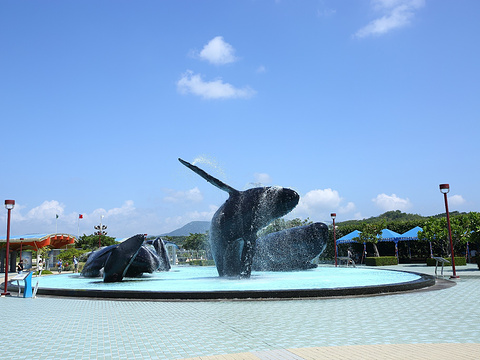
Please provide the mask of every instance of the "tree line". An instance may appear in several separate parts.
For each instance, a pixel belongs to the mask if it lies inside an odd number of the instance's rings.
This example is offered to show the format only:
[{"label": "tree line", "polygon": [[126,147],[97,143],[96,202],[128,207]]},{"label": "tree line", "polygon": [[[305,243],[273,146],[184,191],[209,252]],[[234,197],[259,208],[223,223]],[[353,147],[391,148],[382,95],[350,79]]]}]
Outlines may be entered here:
[{"label": "tree line", "polygon": [[[398,210],[387,212],[376,217],[360,220],[350,220],[342,222],[336,222],[335,237],[338,239],[358,229],[361,233],[354,243],[339,246],[339,255],[348,248],[352,248],[357,252],[363,252],[363,243],[367,244],[369,256],[394,255],[394,242],[380,242],[381,231],[386,228],[395,232],[402,234],[417,226],[421,227],[422,231],[418,233],[419,241],[402,241],[398,243],[399,252],[404,256],[423,258],[430,256],[430,245],[431,243],[433,255],[446,257],[450,256],[450,250],[447,221],[445,213],[427,217],[416,214],[406,214]],[[450,217],[453,247],[456,255],[465,254],[467,243],[471,249],[478,250],[480,243],[480,213],[476,212],[463,213],[451,212]],[[187,236],[175,237],[165,236],[165,240],[175,243],[186,250],[205,250],[209,253],[208,232],[202,234],[194,233]],[[258,233],[258,237],[274,232],[294,227],[308,225],[314,222],[310,220],[297,218],[289,220],[282,218],[274,221]],[[99,242],[99,236],[93,234],[89,235],[83,234],[76,242],[76,249],[65,254],[66,259],[98,248]],[[334,258],[334,250],[333,227],[329,225],[329,232],[326,249],[320,258],[329,259]],[[106,246],[116,244],[115,238],[103,235],[100,239],[101,246]]]},{"label": "tree line", "polygon": [[[377,217],[358,221],[348,221],[341,223],[337,223],[336,238],[340,238],[355,230],[361,231],[360,236],[354,240],[359,244],[368,243],[372,251],[372,255],[379,256],[381,252],[380,247],[392,255],[393,243],[381,242],[380,237],[381,231],[386,228],[402,234],[418,226],[423,229],[417,234],[419,241],[403,241],[398,243],[399,247],[408,248],[410,257],[413,249],[413,256],[420,257],[429,257],[431,243],[433,256],[450,256],[450,245],[446,215],[446,213],[428,217],[412,214],[405,214],[397,210],[384,213]],[[480,213],[476,212],[463,213],[450,212],[450,220],[453,246],[456,257],[466,253],[467,243],[471,249],[477,250],[480,243]],[[328,248],[326,256],[333,256],[333,234],[331,244]]]}]

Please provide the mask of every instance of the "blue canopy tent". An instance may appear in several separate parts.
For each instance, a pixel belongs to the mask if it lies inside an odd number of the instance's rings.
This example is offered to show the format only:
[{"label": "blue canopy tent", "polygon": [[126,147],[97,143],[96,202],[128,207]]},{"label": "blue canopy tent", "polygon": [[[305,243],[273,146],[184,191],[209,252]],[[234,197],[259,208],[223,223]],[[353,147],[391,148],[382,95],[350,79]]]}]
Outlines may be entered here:
[{"label": "blue canopy tent", "polygon": [[379,241],[393,241],[395,245],[395,255],[398,261],[398,242],[401,236],[400,234],[391,230],[384,228],[381,232]]},{"label": "blue canopy tent", "polygon": [[336,240],[337,244],[341,244],[350,243],[357,242],[352,239],[358,237],[359,237],[361,232],[357,230],[355,230],[350,233]]},{"label": "blue canopy tent", "polygon": [[[421,227],[417,226],[413,228],[402,234],[399,234],[390,230],[386,229],[383,230],[382,229],[382,237],[381,241],[393,241],[395,244],[395,252],[398,259],[398,241],[415,241],[419,240],[418,237],[418,232],[423,230]],[[431,244],[430,245],[430,253],[433,258]],[[384,230],[385,230],[385,234],[383,234]],[[410,245],[409,250],[410,252]]]},{"label": "blue canopy tent", "polygon": [[[355,238],[359,238],[361,231],[357,230],[355,230],[350,233],[344,236],[339,239],[337,239],[337,245],[340,244],[354,243],[358,241],[352,240]],[[362,255],[361,263],[363,263],[363,260],[366,253],[366,244],[364,241],[363,246],[364,244],[364,249]]]},{"label": "blue canopy tent", "polygon": [[389,241],[398,242],[401,235],[398,233],[391,230],[384,228],[381,232],[381,236],[380,241]]},{"label": "blue canopy tent", "polygon": [[[421,227],[417,226],[416,227],[402,234],[401,235],[400,241],[417,241],[419,240],[418,236],[418,232],[423,231],[423,229]],[[433,253],[432,246],[431,242],[429,242],[430,250],[430,257],[433,258]]]},{"label": "blue canopy tent", "polygon": [[[395,246],[395,254],[398,260],[398,241],[414,241],[418,240],[418,232],[423,230],[421,227],[417,226],[416,227],[402,234],[393,231],[386,228],[381,231],[381,237],[378,241],[385,241],[394,242]],[[344,236],[337,240],[337,245],[340,244],[354,243],[353,238],[357,238],[361,235],[361,231],[355,230],[350,233]],[[430,243],[430,250],[432,253],[431,247]]]},{"label": "blue canopy tent", "polygon": [[400,241],[406,241],[419,240],[418,237],[418,232],[423,230],[421,227],[417,226],[416,227],[400,235]]}]

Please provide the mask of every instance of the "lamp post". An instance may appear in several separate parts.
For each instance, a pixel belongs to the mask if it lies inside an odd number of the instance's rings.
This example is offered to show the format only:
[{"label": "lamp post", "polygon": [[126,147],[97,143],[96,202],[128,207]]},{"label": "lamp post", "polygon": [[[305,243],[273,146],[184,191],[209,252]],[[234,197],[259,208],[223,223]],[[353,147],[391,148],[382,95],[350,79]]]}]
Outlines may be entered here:
[{"label": "lamp post", "polygon": [[23,246],[22,248],[24,238],[20,238],[20,263],[22,260],[22,256]]},{"label": "lamp post", "polygon": [[439,185],[440,191],[444,196],[445,206],[446,212],[447,222],[449,237],[451,252],[451,259],[452,263],[453,275],[449,278],[460,278],[456,274],[454,255],[454,251],[452,238],[450,221],[449,214],[447,196],[448,191],[449,193],[449,184],[441,184]]},{"label": "lamp post", "polygon": [[335,267],[337,267],[337,251],[336,234],[335,223],[336,213],[331,213],[331,217],[333,220],[333,233],[334,241],[335,259]]},{"label": "lamp post", "polygon": [[107,233],[108,232],[104,231],[107,227],[107,226],[102,224],[102,222],[104,215],[101,215],[100,220],[100,225],[97,225],[93,227],[97,230],[99,230],[94,234],[98,234],[99,236],[99,249],[101,246],[101,237],[102,235],[106,235]]},{"label": "lamp post", "polygon": [[7,227],[6,246],[6,250],[5,261],[6,261],[5,268],[5,273],[4,292],[0,295],[4,296],[9,295],[11,294],[7,292],[8,278],[9,254],[10,232],[10,226],[11,210],[14,208],[15,204],[15,200],[5,200],[5,207],[7,210],[8,215],[7,216]]}]

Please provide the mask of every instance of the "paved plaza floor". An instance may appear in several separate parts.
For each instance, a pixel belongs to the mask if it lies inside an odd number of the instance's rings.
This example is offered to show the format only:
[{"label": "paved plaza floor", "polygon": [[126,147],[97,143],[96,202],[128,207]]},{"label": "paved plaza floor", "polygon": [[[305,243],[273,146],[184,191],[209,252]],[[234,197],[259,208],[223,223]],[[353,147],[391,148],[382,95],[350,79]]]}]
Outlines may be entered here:
[{"label": "paved plaza floor", "polygon": [[[480,359],[480,273],[476,264],[456,268],[460,278],[455,286],[436,291],[422,291],[392,295],[349,298],[268,301],[135,301],[59,298],[40,296],[35,299],[26,299],[13,296],[0,298],[0,330],[2,357],[6,359],[166,359],[349,359],[430,359],[446,357],[452,359]],[[399,265],[391,268],[433,274],[434,267]],[[452,272],[444,270],[447,276]]]}]

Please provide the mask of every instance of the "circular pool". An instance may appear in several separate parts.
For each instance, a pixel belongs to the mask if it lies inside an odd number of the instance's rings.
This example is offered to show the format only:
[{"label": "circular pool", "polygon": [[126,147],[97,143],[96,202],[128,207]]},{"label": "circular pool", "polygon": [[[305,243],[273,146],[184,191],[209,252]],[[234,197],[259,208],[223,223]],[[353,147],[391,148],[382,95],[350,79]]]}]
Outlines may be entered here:
[{"label": "circular pool", "polygon": [[168,272],[157,272],[153,274],[146,274],[138,278],[126,278],[121,282],[105,284],[101,278],[85,278],[77,274],[64,274],[32,278],[32,284],[34,288],[38,280],[38,294],[62,296],[108,298],[201,300],[224,299],[296,298],[316,297],[349,296],[389,293],[424,288],[435,284],[435,278],[429,275],[399,271],[364,268],[321,266],[317,268],[303,271],[281,272],[252,272],[250,279],[226,278],[219,277],[215,267],[175,266]]}]

